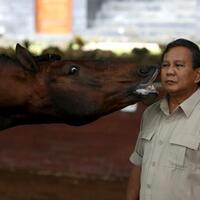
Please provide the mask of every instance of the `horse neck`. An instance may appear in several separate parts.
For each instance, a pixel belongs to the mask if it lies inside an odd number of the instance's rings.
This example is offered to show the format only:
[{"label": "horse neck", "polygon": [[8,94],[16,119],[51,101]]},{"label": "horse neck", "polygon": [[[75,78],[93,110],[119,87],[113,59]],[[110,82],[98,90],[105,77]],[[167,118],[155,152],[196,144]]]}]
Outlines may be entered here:
[{"label": "horse neck", "polygon": [[[0,129],[4,129],[4,127],[9,127],[14,125],[14,123],[23,124],[22,120],[23,121],[27,121],[29,123],[35,123],[30,121],[33,114],[34,116],[47,115],[52,112],[49,97],[45,78],[44,80],[42,73],[34,76],[26,77],[19,79],[22,73],[13,67],[10,67],[10,69],[6,69],[5,67],[0,68],[0,125]],[[28,118],[30,120],[25,120]]]}]

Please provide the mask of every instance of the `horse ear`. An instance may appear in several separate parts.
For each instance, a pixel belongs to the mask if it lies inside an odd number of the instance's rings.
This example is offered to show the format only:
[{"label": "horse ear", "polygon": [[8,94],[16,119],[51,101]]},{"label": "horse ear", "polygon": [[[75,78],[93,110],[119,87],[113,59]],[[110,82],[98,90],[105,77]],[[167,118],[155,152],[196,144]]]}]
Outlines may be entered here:
[{"label": "horse ear", "polygon": [[16,57],[18,60],[22,65],[25,70],[35,73],[39,71],[39,67],[35,61],[34,58],[28,50],[20,45],[20,44],[17,43],[16,48]]}]

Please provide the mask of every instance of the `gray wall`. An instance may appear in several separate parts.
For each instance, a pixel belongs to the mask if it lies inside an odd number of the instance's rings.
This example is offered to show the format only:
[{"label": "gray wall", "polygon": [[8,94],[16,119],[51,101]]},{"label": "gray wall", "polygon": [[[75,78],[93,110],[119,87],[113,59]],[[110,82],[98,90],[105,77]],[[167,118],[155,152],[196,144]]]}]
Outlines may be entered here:
[{"label": "gray wall", "polygon": [[5,34],[5,36],[9,36],[10,35],[12,36],[27,35],[35,33],[35,1],[33,0],[17,0],[19,1],[13,0],[0,0],[0,30],[1,34]]},{"label": "gray wall", "polygon": [[87,0],[73,0],[73,28],[72,28],[74,33],[77,33],[85,31],[87,27]]}]

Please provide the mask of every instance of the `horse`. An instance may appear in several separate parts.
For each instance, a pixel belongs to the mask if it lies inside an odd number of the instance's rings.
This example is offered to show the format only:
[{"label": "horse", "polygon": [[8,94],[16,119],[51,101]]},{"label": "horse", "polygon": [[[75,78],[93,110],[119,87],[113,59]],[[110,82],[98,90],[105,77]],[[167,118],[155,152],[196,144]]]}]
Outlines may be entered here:
[{"label": "horse", "polygon": [[90,123],[101,117],[140,101],[144,101],[149,99],[153,99],[157,96],[157,92],[152,85],[158,74],[159,70],[159,66],[145,66],[139,67],[130,62],[90,60],[70,60],[62,59],[58,56],[42,55],[38,57],[34,57],[27,49],[17,43],[14,57],[0,55],[0,130],[5,129],[19,125],[49,123],[64,123],[75,126],[78,126]]}]

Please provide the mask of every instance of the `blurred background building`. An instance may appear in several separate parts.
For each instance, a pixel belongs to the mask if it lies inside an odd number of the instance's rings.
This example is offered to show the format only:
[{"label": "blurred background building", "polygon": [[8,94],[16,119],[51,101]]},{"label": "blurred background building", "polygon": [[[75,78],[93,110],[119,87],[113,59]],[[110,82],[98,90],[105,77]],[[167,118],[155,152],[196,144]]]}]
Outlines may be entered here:
[{"label": "blurred background building", "polygon": [[1,39],[18,40],[22,40],[26,39],[33,40],[45,40],[50,42],[55,40],[59,41],[66,40],[76,35],[80,35],[88,39],[102,41],[102,40],[117,41],[148,42],[155,42],[164,43],[177,37],[186,37],[198,41],[200,40],[198,32],[200,28],[198,24],[200,16],[199,12],[200,4],[200,0],[175,0],[177,1],[169,0],[22,0],[18,1],[14,0],[0,0],[0,35]]}]

